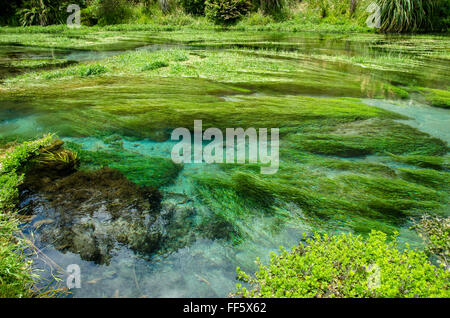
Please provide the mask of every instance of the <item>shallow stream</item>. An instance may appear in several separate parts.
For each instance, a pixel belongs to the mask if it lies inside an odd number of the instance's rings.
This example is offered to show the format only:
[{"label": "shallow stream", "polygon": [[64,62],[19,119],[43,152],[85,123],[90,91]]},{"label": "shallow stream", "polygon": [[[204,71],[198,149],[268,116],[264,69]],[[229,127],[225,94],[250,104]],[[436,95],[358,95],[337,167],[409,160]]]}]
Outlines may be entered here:
[{"label": "shallow stream", "polygon": [[[280,194],[268,204],[246,200],[246,192],[254,185],[245,176],[252,176],[252,182],[260,181],[259,176],[250,170],[205,164],[186,164],[180,168],[170,164],[170,154],[175,142],[169,140],[171,131],[179,126],[191,128],[195,119],[203,119],[205,127],[214,127],[221,123],[237,128],[253,122],[255,127],[281,127],[280,159],[286,170],[293,169],[291,180],[288,173],[275,181],[292,186],[300,179],[311,192],[328,191],[338,198],[340,185],[347,176],[356,176],[391,179],[402,168],[417,169],[413,166],[400,163],[386,155],[378,154],[338,157],[315,153],[320,160],[373,164],[374,172],[341,170],[312,164],[308,156],[289,146],[288,136],[295,136],[304,132],[325,134],[319,125],[326,115],[309,116],[305,113],[281,113],[268,107],[287,107],[303,97],[320,101],[332,97],[362,98],[361,105],[354,106],[365,112],[384,110],[409,117],[396,118],[395,122],[413,127],[445,142],[449,142],[450,110],[425,105],[423,99],[412,94],[403,100],[387,95],[381,96],[369,88],[379,82],[403,86],[413,85],[446,90],[449,86],[450,63],[446,60],[419,57],[416,64],[409,67],[370,67],[370,63],[358,62],[348,63],[334,56],[372,58],[393,54],[414,55],[409,49],[395,46],[395,38],[367,41],[334,35],[275,33],[249,34],[247,38],[238,33],[234,36],[228,33],[223,41],[191,35],[162,33],[146,35],[110,49],[86,50],[51,49],[44,47],[24,47],[11,44],[0,46],[0,80],[29,70],[20,69],[12,63],[26,59],[59,59],[74,63],[97,61],[129,51],[183,49],[200,56],[204,52],[235,50],[253,57],[269,55],[274,62],[288,59],[294,69],[290,71],[279,70],[265,73],[266,81],[229,82],[204,78],[117,76],[62,82],[39,93],[10,95],[0,101],[0,136],[6,140],[34,138],[49,132],[55,133],[71,147],[76,147],[92,159],[83,168],[96,170],[104,165],[95,155],[110,155],[109,166],[120,170],[130,180],[140,185],[159,188],[162,198],[153,227],[158,225],[159,243],[149,249],[107,240],[103,236],[120,235],[98,227],[109,222],[108,202],[92,202],[80,196],[82,206],[75,209],[94,211],[89,217],[98,231],[94,233],[98,243],[97,256],[83,255],[58,236],[82,220],[66,220],[64,215],[72,213],[54,205],[48,194],[26,190],[22,192],[21,208],[33,218],[22,229],[27,236],[33,234],[34,243],[47,257],[34,256],[36,267],[43,269],[42,276],[50,279],[72,263],[81,267],[82,288],[71,290],[73,297],[223,297],[235,290],[237,265],[249,272],[256,271],[256,257],[267,263],[271,252],[282,246],[293,246],[314,231],[336,232],[345,231],[367,234],[367,228],[384,228],[399,230],[401,242],[421,247],[420,239],[410,228],[410,214],[376,217],[359,213],[354,219],[345,212],[335,212],[329,215],[309,210],[287,195]],[[320,87],[305,85],[311,74],[322,75]],[[217,108],[217,114],[204,111],[206,107]],[[266,113],[259,114],[257,106],[262,104]],[[365,115],[355,115],[356,120],[366,121]],[[338,80],[342,80],[342,90],[335,87]],[[78,245],[87,239],[80,234]],[[48,258],[59,266],[49,265]],[[294,122],[306,118],[305,124]],[[346,81],[357,88],[351,90]],[[350,188],[342,188],[344,195]]]}]

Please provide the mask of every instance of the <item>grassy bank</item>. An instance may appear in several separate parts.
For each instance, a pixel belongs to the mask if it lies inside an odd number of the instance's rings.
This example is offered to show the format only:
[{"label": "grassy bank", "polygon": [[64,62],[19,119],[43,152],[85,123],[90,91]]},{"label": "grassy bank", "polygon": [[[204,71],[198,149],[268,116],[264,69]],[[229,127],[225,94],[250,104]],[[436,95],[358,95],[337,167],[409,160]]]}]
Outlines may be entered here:
[{"label": "grassy bank", "polygon": [[38,277],[33,270],[31,261],[25,258],[24,250],[30,247],[30,243],[26,239],[19,235],[20,231],[19,226],[21,222],[19,217],[15,208],[19,195],[19,187],[23,180],[24,176],[23,171],[29,160],[36,155],[38,150],[42,147],[47,146],[51,143],[52,137],[48,136],[38,140],[0,149],[0,262],[0,298],[46,297],[53,295],[52,291],[37,290],[33,288],[35,281]]}]

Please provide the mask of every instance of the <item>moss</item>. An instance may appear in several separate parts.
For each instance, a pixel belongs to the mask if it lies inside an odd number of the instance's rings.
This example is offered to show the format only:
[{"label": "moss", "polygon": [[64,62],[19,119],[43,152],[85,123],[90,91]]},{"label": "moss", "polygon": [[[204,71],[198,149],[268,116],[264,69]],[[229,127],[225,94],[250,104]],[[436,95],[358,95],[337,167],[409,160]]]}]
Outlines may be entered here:
[{"label": "moss", "polygon": [[[311,165],[318,167],[321,163],[310,164],[306,158],[302,165],[282,162],[278,173],[272,176],[260,176],[257,165],[223,165],[222,169],[231,177],[224,175],[196,178],[200,190],[200,196],[215,213],[225,213],[228,221],[239,229],[240,237],[245,238],[251,236],[241,225],[250,215],[272,215],[278,218],[286,217],[279,213],[283,202],[292,202],[300,209],[309,222],[316,223],[334,228],[350,228],[361,233],[366,233],[375,228],[392,234],[398,226],[406,222],[408,216],[418,215],[425,210],[440,214],[445,208],[446,196],[429,187],[405,181],[396,177],[394,172],[385,168],[382,174],[378,165],[370,176],[360,167],[351,167],[347,173],[328,176],[326,170],[310,169]],[[357,171],[363,175],[353,174]]]},{"label": "moss", "polygon": [[201,57],[181,49],[170,49],[161,51],[148,51],[142,50],[130,52],[102,60],[101,64],[86,63],[51,71],[44,71],[25,74],[6,80],[9,86],[37,80],[45,80],[102,75],[117,76],[117,74],[131,75],[145,71],[145,76],[160,77],[181,77],[204,78],[221,82],[238,83],[254,90],[281,90],[286,93],[292,92],[318,95],[339,96],[370,97],[384,95],[393,96],[392,91],[400,92],[401,88],[394,88],[387,90],[382,82],[376,79],[365,80],[364,85],[352,75],[336,70],[320,68],[313,63],[299,67],[298,60],[280,59],[274,50],[272,54],[262,55],[252,55],[245,51],[235,50],[215,50],[205,51]]},{"label": "moss", "polygon": [[364,146],[365,145],[357,142],[347,142],[343,141],[335,140],[330,136],[310,136],[306,137],[312,139],[306,139],[306,138],[302,141],[295,140],[295,142],[298,146],[298,148],[307,151],[318,154],[329,155],[334,155],[342,157],[354,157],[366,155],[371,153],[372,151]]},{"label": "moss", "polygon": [[450,91],[448,90],[432,88],[413,86],[408,89],[413,92],[418,93],[424,97],[426,103],[432,106],[442,108],[450,108]]},{"label": "moss", "polygon": [[66,69],[61,70],[44,72],[42,75],[42,78],[48,80],[54,79],[58,79],[64,77],[69,77],[73,76],[82,77],[96,76],[104,74],[110,71],[106,66],[96,63],[98,64],[93,64],[81,65],[73,66]]},{"label": "moss", "polygon": [[392,85],[385,85],[385,91],[388,96],[394,96],[402,99],[406,99],[410,96],[409,95],[408,91],[400,87],[399,87]]},{"label": "moss", "polygon": [[[194,120],[202,119],[204,128],[215,127],[223,129],[230,127],[278,127],[282,129],[292,128],[298,130],[327,128],[338,123],[346,123],[376,117],[399,119],[403,117],[394,113],[366,105],[356,99],[344,98],[324,98],[300,96],[241,96],[233,101],[225,100],[222,96],[234,96],[243,92],[231,85],[211,82],[203,79],[169,78],[148,79],[144,77],[135,77],[100,78],[56,83],[44,90],[40,87],[28,87],[26,91],[10,91],[3,95],[7,104],[16,105],[19,99],[23,113],[38,113],[33,116],[22,118],[30,121],[23,124],[12,121],[0,127],[3,136],[23,134],[34,125],[39,125],[50,131],[57,131],[60,136],[81,136],[110,135],[115,134],[160,140],[169,139],[171,129],[179,127],[193,128]],[[102,94],[98,95],[98,86],[102,86]],[[29,134],[34,136],[34,130],[29,130]],[[429,148],[435,143],[431,142]]]},{"label": "moss", "polygon": [[311,166],[317,168],[322,168],[329,169],[333,171],[345,171],[352,172],[360,174],[368,174],[387,177],[395,177],[396,175],[395,171],[389,167],[383,164],[366,162],[345,160],[330,158],[325,158],[321,156],[312,156],[306,159],[306,163]]},{"label": "moss", "polygon": [[432,89],[428,89],[425,94],[426,98],[426,100],[431,106],[443,108],[450,108],[450,91],[446,90]]}]

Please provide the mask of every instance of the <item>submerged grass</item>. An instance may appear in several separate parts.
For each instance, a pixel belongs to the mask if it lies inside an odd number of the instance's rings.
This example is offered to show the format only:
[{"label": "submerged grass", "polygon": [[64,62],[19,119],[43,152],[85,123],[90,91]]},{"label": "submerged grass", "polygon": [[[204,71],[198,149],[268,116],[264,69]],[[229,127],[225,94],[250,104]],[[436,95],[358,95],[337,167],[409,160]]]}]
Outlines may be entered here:
[{"label": "submerged grass", "polygon": [[408,164],[417,166],[423,168],[429,168],[437,170],[450,170],[450,159],[448,155],[441,157],[437,156],[415,155],[400,156],[389,154],[394,160]]},{"label": "submerged grass", "polygon": [[97,170],[103,167],[108,167],[116,169],[122,172],[128,179],[137,184],[144,186],[149,186],[158,188],[165,185],[172,183],[182,168],[182,166],[174,163],[169,159],[157,157],[151,157],[124,150],[122,147],[118,146],[104,150],[93,151],[85,150],[77,144],[69,142],[66,144],[68,148],[75,151],[81,157],[81,169]]},{"label": "submerged grass", "polygon": [[[0,133],[5,141],[32,136],[40,129],[56,132],[63,137],[85,137],[94,136],[105,139],[113,136],[160,141],[168,141],[172,129],[182,127],[192,130],[194,120],[203,120],[203,129],[211,127],[223,129],[230,127],[280,128],[280,169],[276,175],[259,175],[259,165],[220,165],[221,173],[194,175],[195,195],[210,212],[201,222],[210,239],[224,239],[236,244],[255,235],[253,223],[259,216],[273,218],[275,224],[307,222],[328,229],[369,233],[372,228],[391,233],[406,225],[408,216],[417,216],[424,212],[443,214],[448,203],[448,187],[442,186],[448,178],[447,143],[395,120],[408,118],[392,112],[367,105],[355,97],[413,98],[407,81],[427,69],[423,57],[440,43],[436,39],[424,38],[415,46],[406,40],[373,36],[365,40],[359,36],[331,38],[324,35],[320,49],[306,48],[302,52],[293,34],[257,36],[243,32],[198,32],[186,30],[181,32],[142,35],[133,45],[145,38],[152,43],[165,43],[190,46],[153,51],[139,50],[125,53],[99,61],[71,66],[56,70],[33,72],[8,79],[0,89],[6,121],[0,126]],[[111,148],[92,151],[72,145],[79,152],[83,167],[92,169],[108,166],[119,169],[131,180],[140,184],[161,187],[174,181],[182,168],[163,158],[141,155],[106,142]],[[100,45],[119,45],[123,39],[152,26],[116,26],[68,32],[55,41],[58,28],[50,28],[39,36],[50,45],[69,46],[68,36],[74,36],[73,46],[95,47],[94,39],[100,37]],[[384,155],[398,162],[417,166],[423,169],[403,169],[362,160],[368,155]],[[375,49],[357,50],[353,57],[352,45],[361,44]],[[334,46],[341,43],[339,54],[334,54]],[[44,31],[30,28],[28,35]],[[19,42],[27,37],[15,34]],[[274,44],[268,49],[263,48],[266,43]]]}]

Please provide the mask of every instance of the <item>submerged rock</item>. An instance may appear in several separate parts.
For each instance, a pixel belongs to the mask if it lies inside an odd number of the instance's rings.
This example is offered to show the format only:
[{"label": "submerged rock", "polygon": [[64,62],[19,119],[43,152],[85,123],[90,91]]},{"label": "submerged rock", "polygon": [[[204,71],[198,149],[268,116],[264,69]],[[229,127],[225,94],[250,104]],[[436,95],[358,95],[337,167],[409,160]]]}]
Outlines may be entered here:
[{"label": "submerged rock", "polygon": [[157,249],[164,234],[164,225],[168,222],[161,219],[169,216],[159,213],[161,195],[157,189],[139,186],[125,178],[121,172],[107,167],[96,171],[78,171],[65,177],[54,179],[43,177],[40,183],[36,183],[36,178],[29,179],[25,186],[33,192],[28,209],[47,219],[55,220],[41,226],[40,235],[43,241],[51,242],[56,248],[79,254],[83,260],[94,261],[99,264],[108,263],[117,244],[123,244],[136,251],[149,253]]}]

